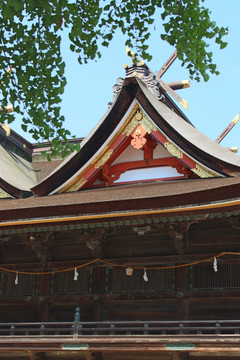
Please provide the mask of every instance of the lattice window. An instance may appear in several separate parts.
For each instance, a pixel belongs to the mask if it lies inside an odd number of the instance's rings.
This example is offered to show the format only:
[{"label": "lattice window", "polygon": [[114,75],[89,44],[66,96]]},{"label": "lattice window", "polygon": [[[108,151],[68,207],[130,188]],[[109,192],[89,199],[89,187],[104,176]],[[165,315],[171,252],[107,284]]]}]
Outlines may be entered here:
[{"label": "lattice window", "polygon": [[36,295],[38,294],[38,290],[39,276],[37,275],[30,275],[18,274],[18,280],[17,284],[15,284],[16,274],[12,273],[5,273],[3,274],[2,285],[2,294],[5,296],[27,295]]},{"label": "lattice window", "polygon": [[143,276],[144,273],[143,270],[134,269],[132,276],[127,276],[124,268],[123,269],[114,268],[109,270],[108,285],[108,291],[112,292],[133,291],[149,291],[153,290],[155,291],[160,290],[158,291],[165,290],[171,290],[173,286],[174,282],[174,270],[147,270],[148,282],[144,281]]},{"label": "lattice window", "polygon": [[214,270],[212,264],[200,264],[202,265],[193,266],[191,270],[191,287],[194,289],[209,289],[216,288],[214,289],[225,288],[240,288],[240,264],[218,264],[218,270],[216,273]]},{"label": "lattice window", "polygon": [[74,272],[72,271],[65,272],[61,273],[57,273],[53,275],[52,276],[51,283],[52,281],[51,288],[51,292],[54,294],[65,294],[86,293],[90,293],[91,291],[91,277],[92,279],[91,273],[92,275],[91,269],[86,269],[88,270],[83,270],[79,271],[79,275],[77,281],[74,280]]}]

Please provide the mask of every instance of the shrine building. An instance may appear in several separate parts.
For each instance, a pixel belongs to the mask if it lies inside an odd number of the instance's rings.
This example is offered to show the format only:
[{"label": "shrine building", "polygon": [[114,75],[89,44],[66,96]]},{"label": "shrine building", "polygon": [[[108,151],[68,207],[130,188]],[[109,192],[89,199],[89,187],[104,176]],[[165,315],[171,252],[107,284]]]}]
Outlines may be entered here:
[{"label": "shrine building", "polygon": [[[186,86],[187,82],[165,83],[160,78],[169,66],[169,60],[156,76],[142,61],[126,67],[125,79],[119,78],[113,89],[114,95],[106,113],[86,138],[76,140],[81,143],[81,151],[73,153],[63,160],[57,158],[49,162],[42,156],[40,147],[27,141],[12,130],[8,135],[4,128],[0,129],[0,360],[66,360],[194,360],[239,359],[240,345],[240,157],[228,149],[198,131],[172,99],[176,100],[186,106],[186,102],[174,91]],[[230,127],[237,123],[235,118]],[[170,63],[176,58],[175,52]]]}]

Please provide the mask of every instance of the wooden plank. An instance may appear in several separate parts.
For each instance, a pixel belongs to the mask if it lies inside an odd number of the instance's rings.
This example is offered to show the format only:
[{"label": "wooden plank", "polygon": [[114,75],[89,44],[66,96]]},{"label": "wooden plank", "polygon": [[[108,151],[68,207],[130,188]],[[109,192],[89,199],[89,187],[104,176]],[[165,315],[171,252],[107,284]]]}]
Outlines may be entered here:
[{"label": "wooden plank", "polygon": [[239,115],[238,113],[230,123],[218,137],[215,141],[215,142],[220,143],[224,138],[236,124],[239,120]]},{"label": "wooden plank", "polygon": [[177,57],[177,51],[176,49],[173,53],[162,66],[158,72],[156,76],[157,78],[161,78],[168,69],[176,59]]},{"label": "wooden plank", "polygon": [[[129,300],[129,294],[127,293],[101,294],[97,295],[100,302],[110,304],[118,301],[122,303],[139,302],[146,301],[151,307],[151,303],[157,300],[170,300],[174,301],[179,299],[179,295],[183,299],[190,299],[192,302],[199,301],[199,303],[205,303],[208,301],[216,302],[225,301],[226,305],[232,301],[236,302],[240,295],[240,289],[231,290],[209,289],[210,290],[194,291],[188,290],[181,294],[175,291],[170,292],[158,291],[153,291],[138,293],[131,292],[131,300]],[[79,295],[67,295],[51,296],[51,295],[44,297],[44,302],[48,303],[50,306],[56,304],[59,306],[69,305],[69,311],[71,311],[71,316],[68,320],[73,320],[75,304],[88,305],[92,308],[95,301],[95,294],[87,295],[81,294]],[[26,306],[26,296],[20,296],[16,297],[0,297],[0,306],[6,306],[5,311],[14,311],[10,308],[13,306]],[[39,297],[28,297],[28,304],[39,306],[40,302]],[[119,305],[120,304],[116,304],[116,312]],[[40,318],[36,318],[35,321]]]},{"label": "wooden plank", "polygon": [[[142,352],[152,353],[163,352],[169,355],[169,350],[166,349],[166,343],[152,345],[146,344],[142,344],[140,341],[134,345],[116,344],[108,343],[104,345],[100,344],[88,344],[88,351],[95,352],[116,352],[121,353],[126,352],[138,352],[139,354]],[[17,344],[12,344],[14,348],[14,351],[20,351],[24,352],[29,351],[37,352],[50,351],[62,351],[62,345],[60,344],[30,343],[29,344],[25,343]],[[229,342],[228,345],[220,346],[219,345],[211,346],[208,344],[200,346],[196,345],[194,349],[191,353],[195,352],[213,354],[217,352],[221,355],[221,352],[230,354],[239,352],[240,347],[233,343]],[[13,349],[6,345],[0,345],[1,351],[12,352]]]}]

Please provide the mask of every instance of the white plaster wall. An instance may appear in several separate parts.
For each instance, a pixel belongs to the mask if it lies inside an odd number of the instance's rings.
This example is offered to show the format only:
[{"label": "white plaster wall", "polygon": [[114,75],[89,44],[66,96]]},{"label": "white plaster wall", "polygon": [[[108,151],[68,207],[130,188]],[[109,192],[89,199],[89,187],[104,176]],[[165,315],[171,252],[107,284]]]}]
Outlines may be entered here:
[{"label": "white plaster wall", "polygon": [[155,167],[151,168],[148,168],[131,170],[127,171],[122,174],[121,175],[119,179],[114,182],[115,183],[126,182],[133,181],[137,181],[153,179],[165,178],[178,177],[183,177],[184,175],[177,172],[175,168],[167,167]]}]

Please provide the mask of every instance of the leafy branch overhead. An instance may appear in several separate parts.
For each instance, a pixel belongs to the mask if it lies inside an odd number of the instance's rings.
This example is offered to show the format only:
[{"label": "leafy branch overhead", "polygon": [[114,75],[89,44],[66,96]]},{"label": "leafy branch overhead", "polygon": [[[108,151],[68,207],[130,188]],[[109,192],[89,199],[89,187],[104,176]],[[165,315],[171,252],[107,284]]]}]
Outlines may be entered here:
[{"label": "leafy branch overhead", "polygon": [[[69,131],[63,127],[64,118],[61,114],[61,99],[66,83],[66,79],[64,75],[65,65],[61,55],[61,44],[62,36],[68,34],[70,49],[77,54],[79,64],[86,63],[90,60],[100,57],[102,47],[107,47],[119,28],[126,37],[126,44],[133,49],[138,56],[149,61],[152,57],[148,52],[148,42],[153,24],[160,33],[162,23],[165,32],[160,34],[162,39],[166,41],[177,49],[179,58],[184,66],[189,69],[190,77],[197,80],[202,76],[206,82],[211,74],[218,74],[216,66],[212,61],[212,53],[207,51],[210,40],[214,40],[222,49],[228,44],[221,39],[228,33],[227,28],[219,28],[210,18],[210,11],[201,5],[202,0],[104,0],[100,2],[95,0],[2,0],[0,6],[0,17],[1,21],[0,34],[0,106],[3,108],[10,104],[14,105],[14,113],[0,112],[1,121],[10,123],[14,120],[15,114],[20,114],[22,121],[22,129],[29,132],[36,141],[40,142],[48,140],[52,142],[52,156],[61,151],[63,156],[74,150],[79,150],[79,146],[67,141],[71,135]],[[156,9],[160,10],[161,20],[156,16]]]}]

